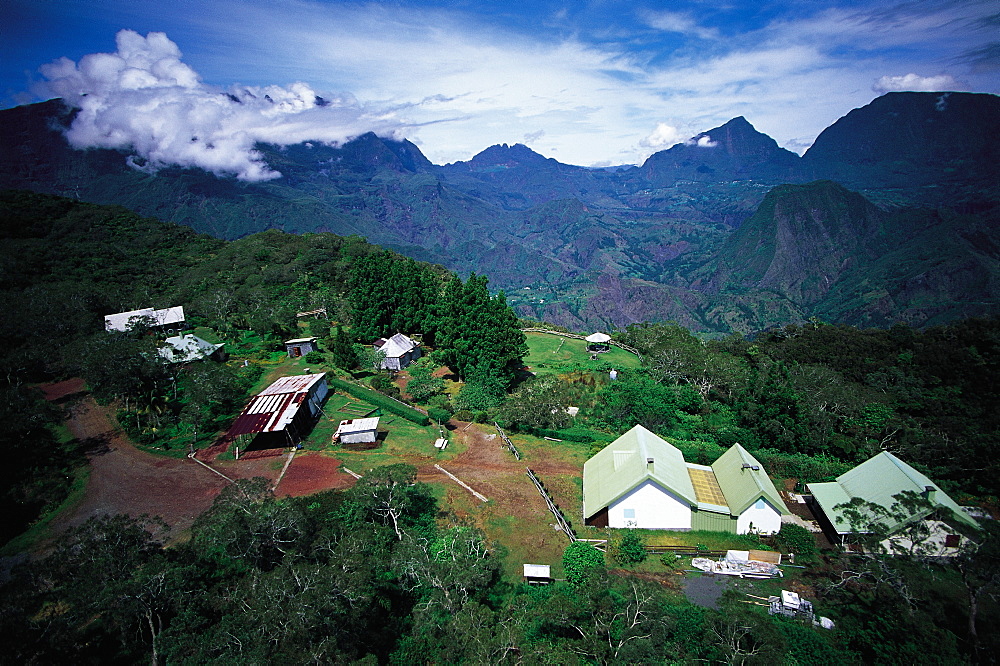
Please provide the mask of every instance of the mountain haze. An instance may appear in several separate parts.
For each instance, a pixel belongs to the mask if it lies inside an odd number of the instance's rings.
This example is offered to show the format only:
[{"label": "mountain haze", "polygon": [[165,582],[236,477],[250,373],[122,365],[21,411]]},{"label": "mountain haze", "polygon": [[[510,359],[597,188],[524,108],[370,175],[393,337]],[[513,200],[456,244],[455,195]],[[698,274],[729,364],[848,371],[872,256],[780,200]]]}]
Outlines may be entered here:
[{"label": "mountain haze", "polygon": [[0,111],[0,137],[5,153],[0,169],[0,185],[120,205],[227,239],[273,228],[295,233],[322,231],[360,236],[415,258],[490,276],[492,287],[505,289],[519,313],[579,329],[613,328],[644,320],[673,320],[703,332],[751,331],[817,316],[846,323],[884,325],[900,320],[923,325],[997,310],[997,249],[992,239],[998,216],[997,162],[1000,97],[965,93],[891,93],[847,114],[822,133],[803,157],[784,149],[741,116],[649,157],[642,166],[605,170],[565,165],[519,144],[491,146],[467,161],[434,166],[413,143],[366,134],[338,147],[309,142],[285,147],[258,145],[267,162],[282,178],[252,184],[194,169],[168,168],[151,174],[126,164],[127,153],[102,149],[72,150],[61,135],[75,114],[57,100]]}]

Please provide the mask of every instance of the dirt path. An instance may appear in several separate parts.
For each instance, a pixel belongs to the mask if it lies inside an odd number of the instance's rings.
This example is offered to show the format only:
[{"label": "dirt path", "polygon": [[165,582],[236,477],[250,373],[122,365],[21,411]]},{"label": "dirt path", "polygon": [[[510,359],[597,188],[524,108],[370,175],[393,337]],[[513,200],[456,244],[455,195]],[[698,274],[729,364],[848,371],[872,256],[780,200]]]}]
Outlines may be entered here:
[{"label": "dirt path", "polygon": [[510,552],[509,560],[515,564],[526,562],[558,562],[568,541],[567,537],[555,529],[555,520],[538,491],[526,474],[526,467],[530,467],[541,479],[569,519],[574,520],[568,484],[582,472],[577,466],[561,462],[536,459],[518,461],[501,443],[500,438],[475,426],[466,431],[457,430],[452,436],[463,437],[468,449],[454,459],[439,464],[490,500],[492,504],[484,505],[463,488],[434,468],[433,463],[423,463],[418,468],[418,481],[445,485],[449,507],[460,518],[474,521],[491,538],[501,537]]},{"label": "dirt path", "polygon": [[[171,528],[169,536],[173,537],[190,527],[196,517],[211,505],[217,495],[228,482],[204,467],[186,459],[166,458],[139,450],[117,429],[109,417],[107,408],[99,407],[89,395],[73,403],[67,425],[75,436],[89,445],[91,472],[82,502],[53,521],[51,533],[56,534],[81,524],[91,517],[118,514],[160,516]],[[276,472],[270,469],[270,461],[258,464],[220,468],[222,472],[234,478],[248,478],[254,476],[276,477]]]}]

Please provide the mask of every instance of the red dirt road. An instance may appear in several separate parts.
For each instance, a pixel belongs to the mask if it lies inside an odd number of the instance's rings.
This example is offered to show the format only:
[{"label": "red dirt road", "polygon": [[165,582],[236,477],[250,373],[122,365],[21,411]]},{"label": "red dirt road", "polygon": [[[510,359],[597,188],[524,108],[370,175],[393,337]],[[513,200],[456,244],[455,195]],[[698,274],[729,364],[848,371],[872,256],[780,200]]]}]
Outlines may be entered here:
[{"label": "red dirt road", "polygon": [[339,470],[340,461],[335,458],[318,453],[310,452],[296,455],[275,491],[276,496],[290,496],[295,497],[307,495],[326,490],[335,489],[342,489],[353,485],[355,478]]},{"label": "red dirt road", "polygon": [[[91,444],[91,472],[82,502],[53,521],[51,530],[56,534],[81,524],[91,517],[118,514],[160,516],[171,528],[169,536],[174,537],[191,526],[197,516],[211,505],[217,495],[229,482],[210,470],[190,460],[162,457],[139,450],[115,427],[106,410],[88,396],[73,404],[67,426],[76,437]],[[263,461],[262,465],[252,461],[246,465],[235,467],[224,466],[220,471],[232,478],[262,476],[275,479],[278,471],[271,469],[274,461]]]}]

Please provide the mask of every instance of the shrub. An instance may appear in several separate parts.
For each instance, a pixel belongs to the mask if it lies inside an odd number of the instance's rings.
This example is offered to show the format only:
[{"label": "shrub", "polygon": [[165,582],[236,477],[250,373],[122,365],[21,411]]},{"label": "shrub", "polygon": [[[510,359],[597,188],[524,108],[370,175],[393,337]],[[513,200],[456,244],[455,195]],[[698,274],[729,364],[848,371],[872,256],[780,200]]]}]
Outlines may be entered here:
[{"label": "shrub", "polygon": [[448,422],[452,415],[446,410],[439,408],[432,408],[428,410],[428,417],[437,422],[442,424]]},{"label": "shrub", "polygon": [[325,359],[323,354],[318,351],[313,351],[308,353],[303,357],[305,362],[312,364],[318,364],[323,363]]},{"label": "shrub", "polygon": [[635,530],[627,529],[618,541],[614,550],[614,556],[616,561],[622,565],[628,565],[642,563],[646,558],[646,553],[645,546],[642,539]]},{"label": "shrub", "polygon": [[793,552],[801,563],[810,563],[816,561],[817,549],[815,538],[809,530],[799,525],[785,522],[774,539],[785,552]]},{"label": "shrub", "polygon": [[568,582],[575,586],[581,585],[594,573],[604,568],[605,564],[604,555],[589,543],[577,541],[570,544],[564,551],[562,561],[565,575]]}]

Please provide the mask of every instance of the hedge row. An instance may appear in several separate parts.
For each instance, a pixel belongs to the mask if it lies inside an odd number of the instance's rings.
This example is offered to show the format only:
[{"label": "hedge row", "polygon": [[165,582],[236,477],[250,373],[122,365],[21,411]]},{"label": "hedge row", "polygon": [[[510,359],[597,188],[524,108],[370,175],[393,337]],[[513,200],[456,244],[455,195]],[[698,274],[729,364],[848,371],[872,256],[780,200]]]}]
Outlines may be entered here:
[{"label": "hedge row", "polygon": [[535,428],[518,424],[510,424],[509,428],[518,432],[532,435],[538,437],[548,437],[570,442],[589,443],[596,441],[610,442],[615,438],[604,433],[595,432],[585,428],[579,427],[570,428],[565,430],[557,430],[542,428]]},{"label": "hedge row", "polygon": [[430,422],[428,416],[416,410],[398,403],[384,396],[377,392],[337,378],[328,377],[327,381],[330,385],[343,390],[351,395],[382,409],[402,417],[421,426],[427,426]]}]

